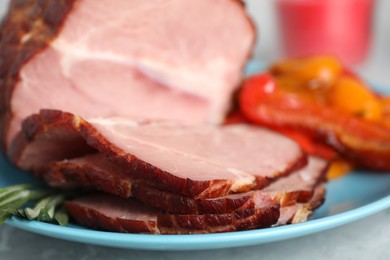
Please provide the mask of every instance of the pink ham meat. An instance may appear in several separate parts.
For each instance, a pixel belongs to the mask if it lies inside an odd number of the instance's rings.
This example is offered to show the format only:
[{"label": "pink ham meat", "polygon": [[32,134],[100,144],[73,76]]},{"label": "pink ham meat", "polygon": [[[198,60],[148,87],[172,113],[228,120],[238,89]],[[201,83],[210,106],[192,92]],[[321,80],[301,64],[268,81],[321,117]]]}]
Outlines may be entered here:
[{"label": "pink ham meat", "polygon": [[133,196],[145,203],[151,206],[172,212],[181,213],[192,213],[196,214],[205,213],[228,213],[240,208],[240,209],[253,207],[257,196],[261,196],[265,191],[276,201],[282,206],[294,205],[297,201],[302,203],[307,202],[312,198],[315,187],[320,183],[323,182],[328,163],[324,160],[310,156],[307,166],[275,181],[261,191],[241,193],[212,199],[198,200],[183,196],[170,192],[159,190],[139,182],[121,170],[121,168],[110,162],[101,154],[93,154],[82,157],[54,163],[44,178],[50,186],[64,189],[79,187],[98,189],[111,194],[126,198]]},{"label": "pink ham meat", "polygon": [[9,12],[1,25],[0,46],[0,131],[7,146],[19,130],[23,119],[41,109],[58,109],[89,117],[111,116],[154,118],[186,121],[190,123],[220,123],[229,107],[232,93],[240,83],[242,69],[251,52],[255,37],[254,29],[240,0],[199,0],[195,1],[169,0],[146,1],[142,0],[83,0],[53,1],[13,0]]},{"label": "pink ham meat", "polygon": [[[230,193],[262,188],[280,177],[288,174],[292,171],[301,167],[306,163],[306,156],[295,142],[280,135],[261,128],[244,125],[236,125],[220,127],[203,126],[195,127],[162,122],[147,122],[118,119],[91,119],[87,122],[80,117],[67,113],[56,111],[44,110],[39,114],[33,115],[24,121],[23,131],[18,134],[10,148],[9,156],[14,163],[23,170],[32,171],[38,176],[47,170],[50,164],[58,161],[80,157],[80,153],[74,154],[74,150],[70,144],[76,144],[78,149],[83,150],[93,149],[105,155],[109,161],[113,162],[132,178],[162,190],[198,199],[224,196]],[[61,147],[64,143],[68,144]]]},{"label": "pink ham meat", "polygon": [[204,214],[200,215],[192,214],[168,214],[154,208],[149,207],[134,199],[125,199],[103,193],[84,196],[65,203],[67,209],[69,213],[76,221],[82,225],[96,229],[129,233],[177,234],[186,234],[209,233],[224,232],[269,227],[276,223],[279,217],[279,205],[269,197],[262,197],[262,199],[256,202],[256,207],[251,210],[237,210],[231,213],[223,214]]}]

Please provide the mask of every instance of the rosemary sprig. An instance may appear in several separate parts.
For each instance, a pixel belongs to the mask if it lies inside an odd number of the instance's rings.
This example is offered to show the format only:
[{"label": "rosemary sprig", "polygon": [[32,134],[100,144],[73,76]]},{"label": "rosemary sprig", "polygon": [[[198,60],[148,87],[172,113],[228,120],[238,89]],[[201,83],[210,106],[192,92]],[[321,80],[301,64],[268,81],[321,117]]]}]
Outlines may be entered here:
[{"label": "rosemary sprig", "polygon": [[[21,184],[19,185],[15,185],[3,188],[0,188],[0,224],[4,223],[9,218],[12,216],[16,216],[26,218],[30,220],[34,220],[53,223],[57,223],[60,225],[67,225],[69,218],[63,205],[64,200],[70,195],[65,193],[41,186],[28,184]],[[26,207],[27,204],[31,207]]]}]

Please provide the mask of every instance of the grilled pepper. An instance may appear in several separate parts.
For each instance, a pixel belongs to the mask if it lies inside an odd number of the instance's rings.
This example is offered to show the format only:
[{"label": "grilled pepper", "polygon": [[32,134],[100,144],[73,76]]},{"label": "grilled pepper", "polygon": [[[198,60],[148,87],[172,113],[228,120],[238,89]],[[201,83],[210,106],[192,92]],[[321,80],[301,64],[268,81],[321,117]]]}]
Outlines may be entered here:
[{"label": "grilled pepper", "polygon": [[[272,72],[252,76],[245,81],[239,97],[239,101],[241,112],[250,122],[266,126],[282,132],[298,133],[325,147],[330,147],[343,157],[362,167],[375,170],[390,171],[390,130],[382,120],[380,108],[376,107],[374,99],[369,95],[369,101],[368,110],[374,109],[368,113],[359,106],[353,105],[343,105],[336,102],[356,102],[360,104],[362,96],[353,101],[354,93],[350,93],[351,97],[346,100],[341,98],[346,93],[334,93],[334,87],[341,78],[352,76],[342,74],[341,70],[337,70],[338,75],[327,80],[321,92],[321,98],[317,99],[318,89],[306,95],[301,95],[302,91],[294,91],[278,85],[278,75],[271,75]],[[362,94],[364,100],[367,93]],[[337,96],[332,97],[331,93]]]}]

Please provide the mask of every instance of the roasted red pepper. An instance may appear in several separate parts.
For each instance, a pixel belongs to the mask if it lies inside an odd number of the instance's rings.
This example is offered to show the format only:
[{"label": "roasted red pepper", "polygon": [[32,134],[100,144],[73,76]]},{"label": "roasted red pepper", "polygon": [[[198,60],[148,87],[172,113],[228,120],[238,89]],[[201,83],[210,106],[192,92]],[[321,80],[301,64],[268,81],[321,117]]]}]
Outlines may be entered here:
[{"label": "roasted red pepper", "polygon": [[332,160],[338,157],[338,154],[336,150],[329,146],[318,141],[316,141],[312,139],[308,136],[302,133],[295,131],[283,129],[278,129],[279,132],[284,135],[289,137],[297,142],[302,148],[305,152],[311,155],[317,156],[328,160]]},{"label": "roasted red pepper", "polygon": [[300,134],[307,137],[315,143],[320,143],[327,147],[331,147],[344,157],[354,162],[358,165],[370,169],[387,171],[390,170],[390,129],[384,124],[358,117],[342,111],[336,110],[331,107],[297,95],[282,90],[277,86],[273,77],[267,73],[250,77],[245,82],[239,97],[240,108],[242,113],[250,122],[269,127],[281,131],[286,131]]}]

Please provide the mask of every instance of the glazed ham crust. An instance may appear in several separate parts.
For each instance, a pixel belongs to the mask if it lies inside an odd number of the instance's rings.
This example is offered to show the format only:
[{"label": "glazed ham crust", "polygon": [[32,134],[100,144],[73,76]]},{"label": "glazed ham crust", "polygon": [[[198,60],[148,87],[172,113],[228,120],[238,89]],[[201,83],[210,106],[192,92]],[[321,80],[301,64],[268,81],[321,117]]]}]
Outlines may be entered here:
[{"label": "glazed ham crust", "polygon": [[65,19],[71,10],[73,5],[76,0],[60,0],[56,1],[48,0],[37,1],[33,0],[12,0],[10,6],[10,11],[7,16],[3,19],[0,30],[0,122],[0,133],[2,146],[4,146],[6,133],[13,115],[10,105],[14,88],[19,78],[19,74],[21,69],[26,62],[45,49],[56,36],[60,30]]},{"label": "glazed ham crust", "polygon": [[[242,2],[237,0],[197,1],[186,2],[175,0],[143,1],[109,1],[109,5],[103,1],[85,0],[61,0],[51,1],[13,0],[9,11],[0,28],[0,134],[3,144],[7,146],[18,131],[22,120],[26,117],[42,108],[59,109],[72,112],[85,116],[139,116],[190,121],[194,123],[220,123],[228,108],[231,94],[238,85],[241,79],[242,68],[250,55],[255,38],[254,28],[244,9]],[[214,15],[204,16],[204,11],[222,10],[223,15],[228,15],[230,19],[218,19]],[[192,29],[194,19],[198,19],[201,26]],[[156,24],[149,24],[146,20],[152,15]],[[219,48],[228,42],[230,46]]]}]

